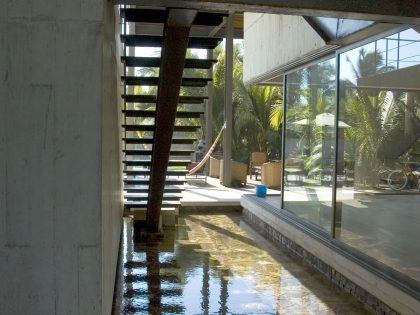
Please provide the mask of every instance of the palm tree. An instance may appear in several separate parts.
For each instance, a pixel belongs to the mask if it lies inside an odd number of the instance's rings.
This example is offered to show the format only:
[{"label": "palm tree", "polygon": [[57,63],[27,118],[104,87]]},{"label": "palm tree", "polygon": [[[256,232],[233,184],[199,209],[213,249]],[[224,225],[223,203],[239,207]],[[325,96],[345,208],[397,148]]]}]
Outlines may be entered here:
[{"label": "palm tree", "polygon": [[279,106],[281,97],[279,89],[267,86],[263,87],[254,85],[247,88],[243,96],[243,100],[238,105],[235,114],[235,129],[237,133],[245,135],[244,140],[250,150],[256,150],[268,153],[270,142],[277,139],[279,135],[278,130],[278,121],[281,115],[281,107]]},{"label": "palm tree", "polygon": [[[279,128],[282,120],[281,93],[280,88],[254,86],[246,87],[243,83],[243,63],[242,48],[240,44],[236,44],[234,48],[233,83],[233,116],[232,155],[234,159],[241,161],[248,161],[251,152],[256,151],[263,151],[278,154],[281,150]],[[224,100],[225,56],[221,47],[216,50],[218,57],[218,62],[214,69],[214,73],[213,84],[215,93],[214,93],[213,116],[215,129],[215,133],[219,131],[224,122]]]}]

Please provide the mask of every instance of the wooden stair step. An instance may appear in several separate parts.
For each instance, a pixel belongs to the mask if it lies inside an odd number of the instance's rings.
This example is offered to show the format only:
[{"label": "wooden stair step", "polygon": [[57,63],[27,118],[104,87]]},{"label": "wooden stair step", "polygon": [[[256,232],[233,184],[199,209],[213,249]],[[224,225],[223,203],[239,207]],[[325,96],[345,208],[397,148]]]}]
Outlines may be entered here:
[{"label": "wooden stair step", "polygon": [[[150,179],[148,178],[137,178],[135,179],[124,179],[123,181],[125,185],[149,185]],[[166,178],[165,183],[168,185],[180,185],[186,182],[186,180],[177,178],[176,179],[172,178]]]},{"label": "wooden stair step", "polygon": [[[157,99],[158,98],[154,95],[139,95],[123,94],[122,97],[126,102],[135,103],[156,103]],[[202,104],[208,97],[206,96],[179,96],[178,104]]]},{"label": "wooden stair step", "polygon": [[[122,110],[122,112],[125,116],[126,117],[155,117],[155,110]],[[204,114],[202,111],[178,111],[176,115],[177,118],[200,118],[201,115]]]},{"label": "wooden stair step", "polygon": [[[133,125],[125,124],[121,126],[127,131],[147,131],[154,132],[155,130],[155,126],[153,125]],[[202,127],[200,126],[174,126],[174,131],[179,132],[194,132]]]},{"label": "wooden stair step", "polygon": [[[167,17],[167,13],[165,10],[153,9],[127,8],[120,10],[121,16],[124,18],[125,22],[146,23],[157,23],[161,24],[165,23]],[[193,25],[210,26],[218,26],[223,22],[223,18],[228,14],[220,13],[202,12],[198,12],[193,22]]]},{"label": "wooden stair step", "polygon": [[[147,193],[139,194],[135,194],[129,193],[131,194],[126,194],[124,195],[124,199],[131,201],[143,201],[148,200],[148,196],[149,197]],[[173,201],[177,201],[181,199],[183,195],[179,194],[164,194],[163,199],[164,200]]]},{"label": "wooden stair step", "polygon": [[[127,166],[151,166],[151,161],[149,160],[124,160],[123,163]],[[187,166],[192,162],[189,160],[169,160],[169,163],[168,161],[169,166]]]},{"label": "wooden stair step", "polygon": [[[133,35],[120,35],[121,42],[128,46],[133,47],[162,47],[163,43],[163,36],[149,35],[142,35],[137,34]],[[207,37],[189,37],[188,48],[199,49],[214,49],[219,45],[223,38]]]},{"label": "wooden stair step", "polygon": [[[122,139],[125,143],[126,144],[153,144],[154,139],[149,137],[139,138],[132,137],[130,138],[122,138]],[[173,138],[172,140],[172,144],[193,144],[193,143],[198,140],[195,138]]]},{"label": "wooden stair step", "polygon": [[[131,67],[160,67],[161,59],[160,57],[142,57],[126,56],[122,56],[121,61],[125,63],[126,66]],[[215,59],[196,59],[186,58],[184,68],[191,69],[210,69],[217,60]]]},{"label": "wooden stair step", "polygon": [[[149,169],[145,168],[147,169],[133,170],[123,170],[123,173],[127,175],[128,176],[146,176],[150,175],[150,169]],[[188,170],[184,169],[180,169],[182,170],[167,170],[167,175],[170,176],[185,176],[188,172]]]},{"label": "wooden stair step", "polygon": [[[154,150],[136,149],[124,149],[123,152],[127,155],[152,155],[153,151]],[[195,152],[195,150],[171,150],[170,153],[171,156],[187,156]]]},{"label": "wooden stair step", "polygon": [[[146,77],[126,76],[122,76],[121,79],[126,85],[135,86],[157,86],[159,83],[159,78],[157,77]],[[207,86],[208,83],[212,81],[212,78],[192,78],[186,77],[188,78],[183,78],[182,81],[181,85],[185,87],[203,87]]]},{"label": "wooden stair step", "polygon": [[[125,187],[124,190],[125,192],[130,193],[148,193],[149,191],[149,186],[136,186],[132,187]],[[164,193],[182,193],[182,191],[185,190],[181,187],[179,186],[167,185],[164,188]]]}]

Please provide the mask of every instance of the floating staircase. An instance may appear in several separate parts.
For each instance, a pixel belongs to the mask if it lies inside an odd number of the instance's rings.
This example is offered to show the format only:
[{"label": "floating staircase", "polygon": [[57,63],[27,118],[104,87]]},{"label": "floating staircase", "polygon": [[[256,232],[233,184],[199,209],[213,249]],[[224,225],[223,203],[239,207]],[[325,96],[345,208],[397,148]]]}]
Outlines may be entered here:
[{"label": "floating staircase", "polygon": [[[197,130],[202,127],[191,122],[203,115],[203,104],[206,99],[205,88],[212,79],[205,76],[207,71],[217,60],[185,58],[177,68],[186,69],[178,82],[172,71],[170,62],[177,42],[164,37],[177,36],[178,29],[171,30],[169,21],[175,21],[184,16],[180,9],[158,10],[133,8],[120,8],[125,31],[129,22],[136,34],[124,34],[120,37],[125,51],[120,61],[124,64],[124,75],[120,78],[124,84],[124,107],[122,111],[124,119],[123,127],[124,157],[124,202],[126,214],[131,214],[138,220],[149,218],[150,212],[156,212],[156,204],[159,205],[160,214],[153,213],[153,217],[166,213],[177,214],[188,166],[191,162]],[[184,51],[188,48],[212,50],[221,42],[222,38],[206,37],[188,37],[187,33]],[[177,106],[177,111],[173,119],[175,123],[170,133],[172,139],[169,152],[162,149],[161,144],[168,140],[161,131],[168,127],[162,124],[162,113],[166,113],[162,106],[168,106],[168,118],[170,120],[171,106]],[[217,26],[223,22],[224,15],[219,13],[193,12],[194,16],[191,29],[198,25]],[[161,48],[161,56],[140,57],[127,54],[130,48],[140,49],[144,47]],[[142,34],[142,26],[151,24],[162,25],[162,34]],[[168,90],[181,90],[177,104],[168,100],[174,100],[164,94]],[[168,163],[159,163],[163,155],[169,156]],[[154,71],[141,71],[141,68],[154,69]],[[177,62],[173,62],[174,72],[176,73]],[[152,75],[141,75],[144,73],[155,73]],[[157,118],[159,105],[161,114]],[[159,180],[163,173],[165,180]],[[167,101],[159,104],[159,100]],[[191,73],[198,74],[193,77]],[[166,84],[172,84],[169,88]]]}]

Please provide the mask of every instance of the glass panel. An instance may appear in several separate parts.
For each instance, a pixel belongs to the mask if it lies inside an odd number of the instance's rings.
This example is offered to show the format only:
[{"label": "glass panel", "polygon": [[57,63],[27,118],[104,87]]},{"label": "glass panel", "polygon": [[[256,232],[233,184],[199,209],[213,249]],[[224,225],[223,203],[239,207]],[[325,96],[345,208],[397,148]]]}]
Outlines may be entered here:
[{"label": "glass panel", "polygon": [[298,216],[327,230],[330,231],[332,198],[332,176],[334,153],[334,131],[335,81],[335,60],[333,59],[300,70],[287,76],[285,151],[284,198],[284,208],[292,212]]},{"label": "glass panel", "polygon": [[333,18],[319,17],[313,17],[312,19],[318,24],[320,28],[324,30],[330,38],[335,39],[341,38],[350,35],[371,25],[375,22],[371,21],[356,20],[346,19]]},{"label": "glass panel", "polygon": [[[372,57],[379,58],[380,64],[377,65],[376,69],[380,72],[387,71],[391,71],[420,64],[420,34],[413,29],[409,29],[404,31],[387,37],[380,40],[376,41],[376,48],[377,54]],[[371,44],[375,46],[375,43]]]},{"label": "glass panel", "polygon": [[[416,280],[420,280],[420,196],[420,66],[407,66],[397,68],[398,54],[389,52],[399,45],[396,35],[346,52],[340,55],[340,72],[339,119],[343,124],[338,133],[337,190],[337,211],[338,217],[336,237],[346,243]],[[420,48],[413,38],[408,38],[409,33],[404,33],[404,40],[413,44],[405,46],[407,55],[414,56],[420,54]],[[385,49],[388,40],[388,70],[385,66],[387,61]]]}]

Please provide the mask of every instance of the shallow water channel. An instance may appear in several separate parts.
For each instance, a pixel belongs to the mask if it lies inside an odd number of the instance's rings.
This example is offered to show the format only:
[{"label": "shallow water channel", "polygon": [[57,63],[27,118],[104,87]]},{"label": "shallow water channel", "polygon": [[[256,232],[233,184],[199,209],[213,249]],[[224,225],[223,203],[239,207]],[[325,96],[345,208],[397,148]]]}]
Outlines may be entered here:
[{"label": "shallow water channel", "polygon": [[188,214],[180,216],[175,228],[165,229],[165,240],[157,242],[134,242],[132,236],[132,222],[128,219],[124,220],[123,236],[114,305],[114,314],[318,314],[368,314],[361,305],[326,281],[322,276],[314,272],[284,251],[265,239],[240,219],[240,213],[219,214]]}]

